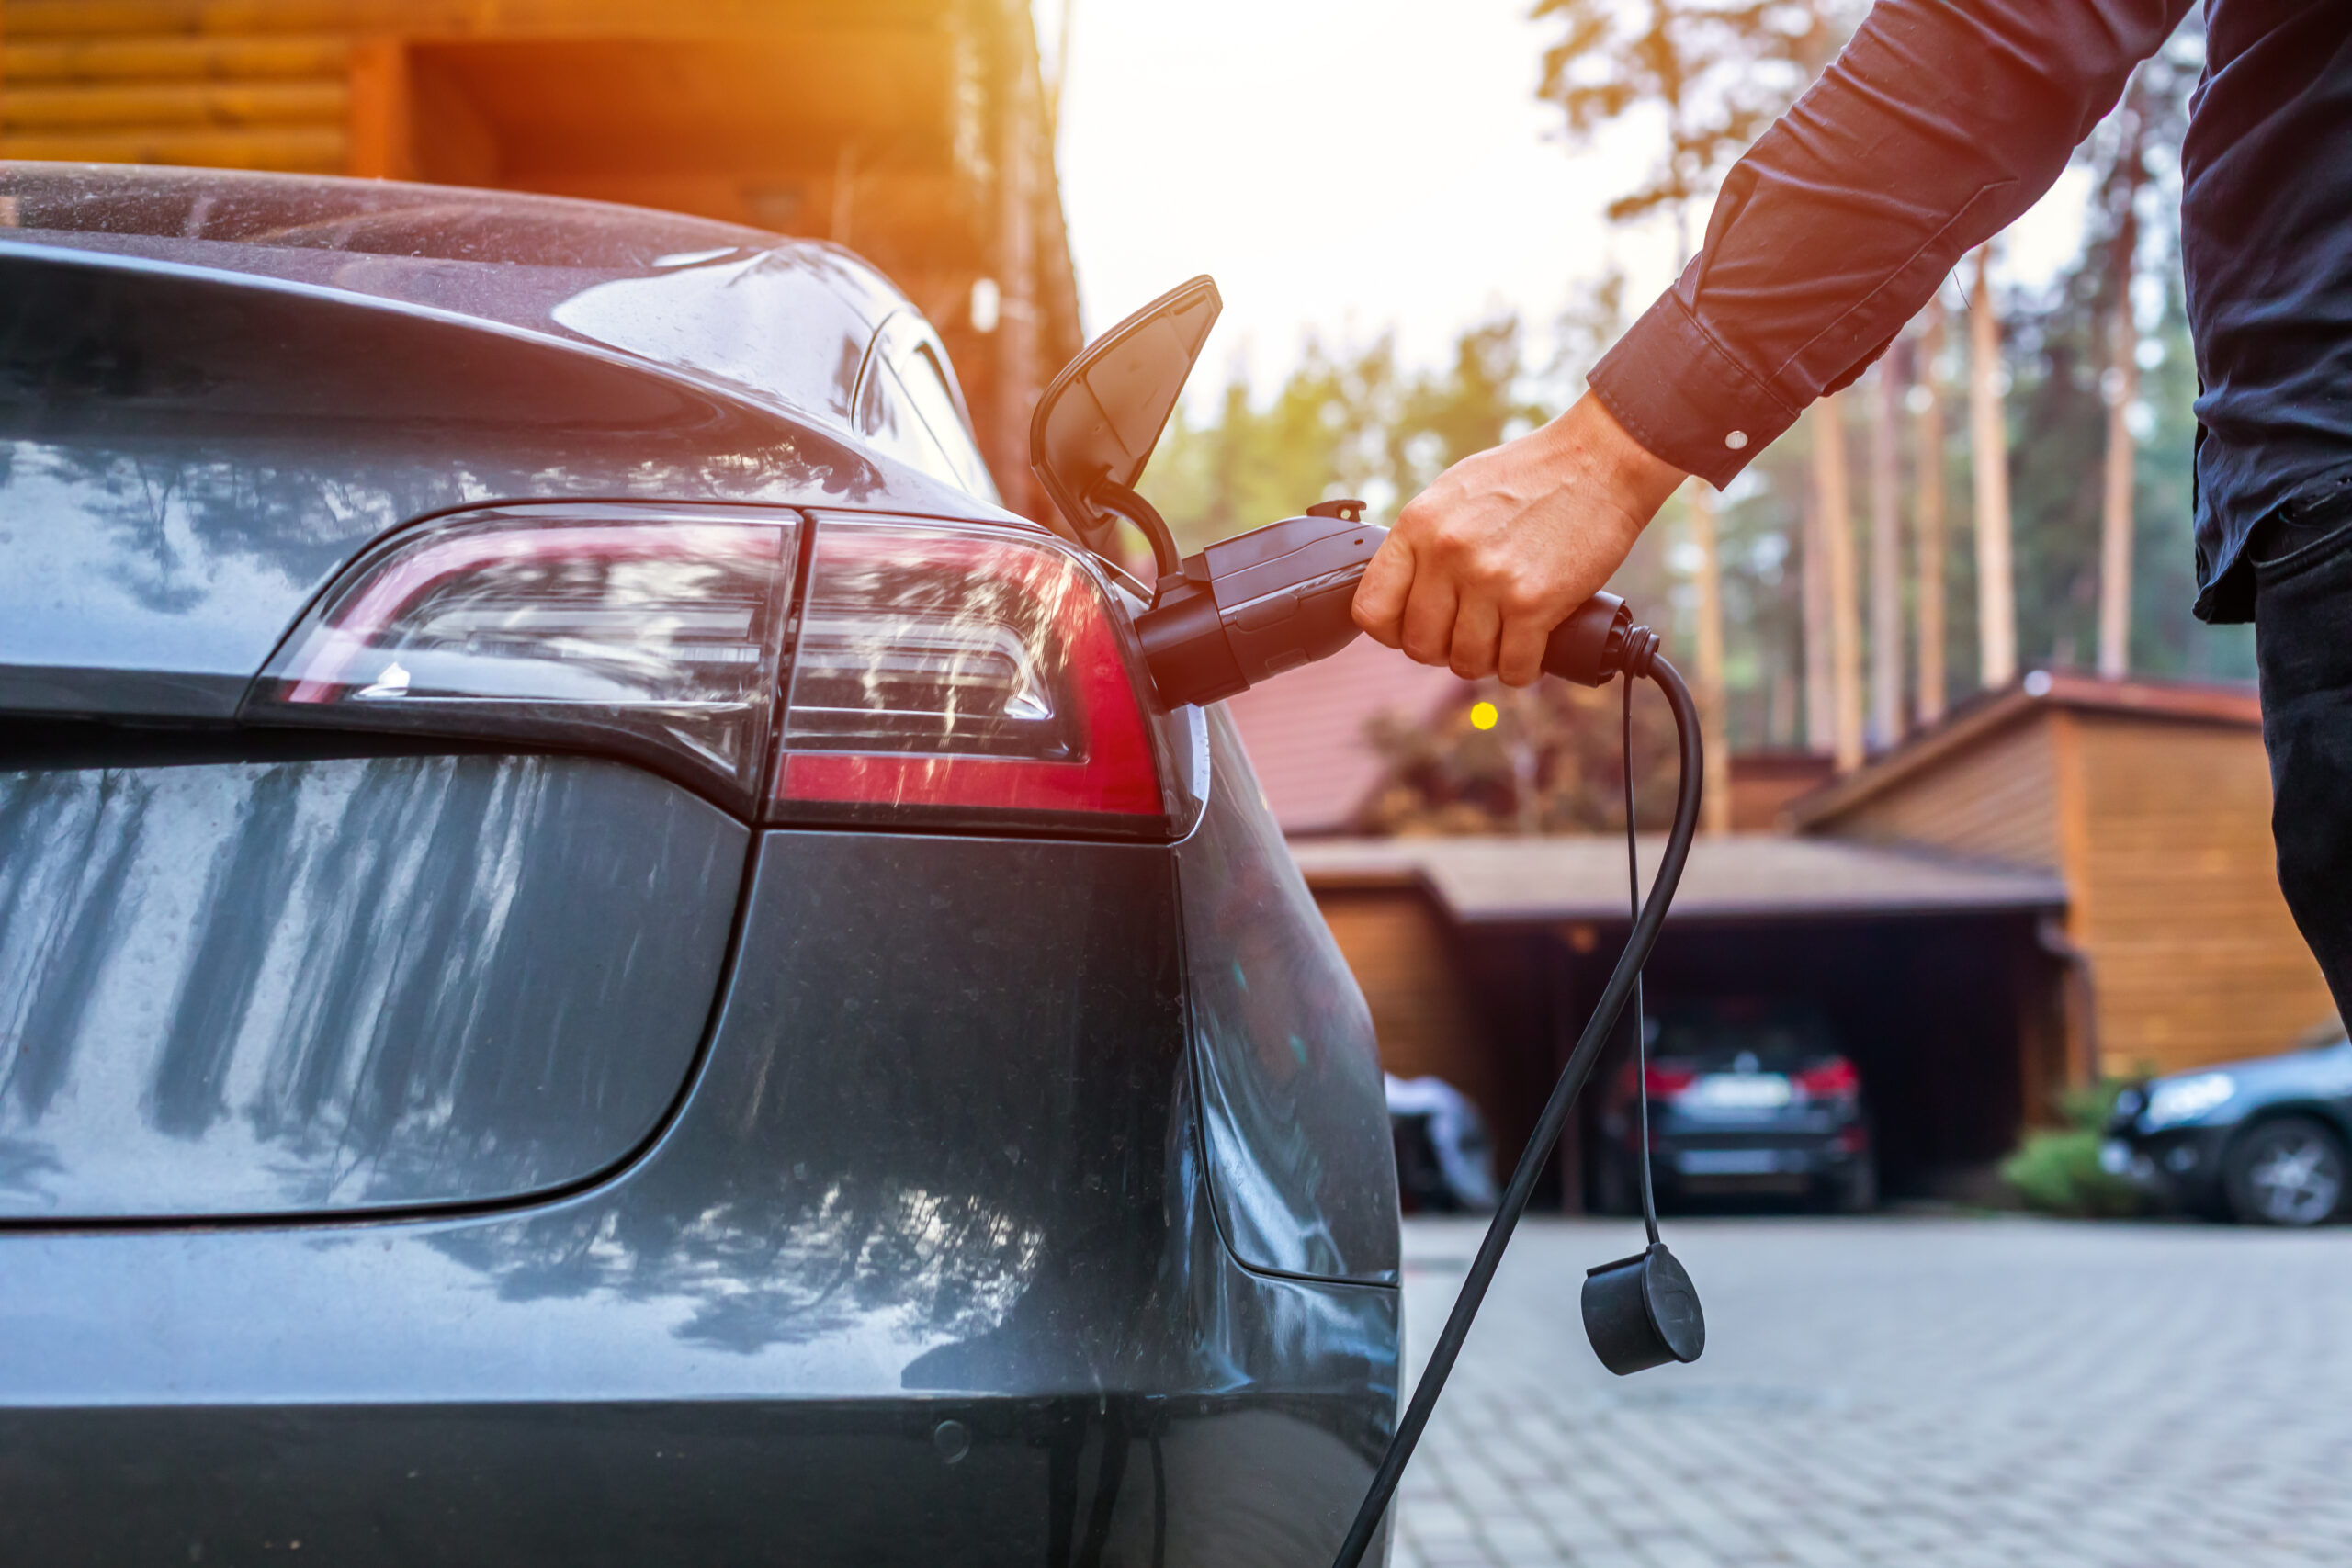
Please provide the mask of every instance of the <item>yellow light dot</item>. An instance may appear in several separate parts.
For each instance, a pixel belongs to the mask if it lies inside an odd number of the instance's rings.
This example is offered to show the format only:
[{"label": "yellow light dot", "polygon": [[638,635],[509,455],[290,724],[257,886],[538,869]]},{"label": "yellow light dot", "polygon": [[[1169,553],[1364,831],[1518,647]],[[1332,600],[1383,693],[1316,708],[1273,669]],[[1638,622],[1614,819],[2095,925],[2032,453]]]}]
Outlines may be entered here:
[{"label": "yellow light dot", "polygon": [[1499,716],[1498,708],[1493,703],[1482,701],[1474,705],[1470,713],[1470,719],[1474,728],[1479,730],[1489,730],[1496,727]]}]

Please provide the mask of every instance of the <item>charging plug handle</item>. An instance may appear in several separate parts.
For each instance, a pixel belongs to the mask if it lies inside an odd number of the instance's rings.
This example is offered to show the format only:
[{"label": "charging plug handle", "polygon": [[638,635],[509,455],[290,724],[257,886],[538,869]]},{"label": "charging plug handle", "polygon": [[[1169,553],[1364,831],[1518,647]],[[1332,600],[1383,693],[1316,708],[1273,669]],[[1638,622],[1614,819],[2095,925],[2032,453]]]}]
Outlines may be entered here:
[{"label": "charging plug handle", "polygon": [[[1320,502],[1308,513],[1221,542],[1170,566],[1173,548],[1165,553],[1154,604],[1136,622],[1158,697],[1167,708],[1214,702],[1338,651],[1360,634],[1351,615],[1355,591],[1387,530],[1361,521],[1361,502]],[[1589,686],[1601,686],[1616,674],[1645,675],[1659,646],[1657,637],[1634,624],[1623,598],[1604,592],[1594,595],[1554,629],[1542,664],[1545,672]]]}]

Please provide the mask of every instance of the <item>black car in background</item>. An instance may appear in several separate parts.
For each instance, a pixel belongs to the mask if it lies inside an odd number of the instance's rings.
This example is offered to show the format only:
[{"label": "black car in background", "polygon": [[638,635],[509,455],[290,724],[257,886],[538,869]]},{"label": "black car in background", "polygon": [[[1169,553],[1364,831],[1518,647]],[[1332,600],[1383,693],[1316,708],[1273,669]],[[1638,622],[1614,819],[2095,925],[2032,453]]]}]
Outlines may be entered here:
[{"label": "black car in background", "polygon": [[2250,1224],[2301,1227],[2320,1224],[2344,1212],[2352,1168],[2352,1042],[2340,1038],[2310,1048],[2161,1077],[2128,1087],[2119,1095],[2100,1153],[2103,1168],[2132,1182],[2160,1202],[2197,1213]]},{"label": "black car in background", "polygon": [[[1396,1180],[1368,1013],[1287,854],[1223,711],[1155,707],[1129,619],[1137,602],[1090,549],[1000,508],[935,335],[889,284],[840,249],[626,208],[391,184],[20,164],[0,173],[0,1558],[9,1562],[439,1563],[1303,1563],[1329,1560],[1393,1424],[1398,1369]],[[1149,323],[1165,350],[1069,381],[1147,451],[1216,307],[1204,283]],[[1081,409],[1076,449],[1109,428]]]},{"label": "black car in background", "polygon": [[1637,1086],[1634,1063],[1628,1061],[1605,1111],[1598,1199],[1604,1213],[1629,1213],[1637,1206],[1643,1146],[1640,1094],[1647,1097],[1647,1158],[1660,1201],[1707,1197],[1784,1196],[1808,1199],[1842,1212],[1865,1212],[1878,1201],[1876,1153],[1859,1075],[1818,1010],[1805,1004],[1770,1000],[1727,999],[1676,1004],[1643,1021],[1649,1050],[1645,1075]]}]

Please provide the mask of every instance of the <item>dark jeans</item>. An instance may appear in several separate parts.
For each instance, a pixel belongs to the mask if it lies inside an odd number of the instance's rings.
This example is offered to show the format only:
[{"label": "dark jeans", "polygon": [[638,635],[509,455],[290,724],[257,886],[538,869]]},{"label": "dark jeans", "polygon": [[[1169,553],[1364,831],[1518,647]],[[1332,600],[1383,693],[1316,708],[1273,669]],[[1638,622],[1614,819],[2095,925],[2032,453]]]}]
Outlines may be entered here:
[{"label": "dark jeans", "polygon": [[2264,729],[2273,784],[2273,828],[2279,883],[2303,937],[2317,957],[2342,1015],[2352,1019],[2352,495],[2307,512],[2267,520],[2250,540],[2257,587],[2255,615]]}]

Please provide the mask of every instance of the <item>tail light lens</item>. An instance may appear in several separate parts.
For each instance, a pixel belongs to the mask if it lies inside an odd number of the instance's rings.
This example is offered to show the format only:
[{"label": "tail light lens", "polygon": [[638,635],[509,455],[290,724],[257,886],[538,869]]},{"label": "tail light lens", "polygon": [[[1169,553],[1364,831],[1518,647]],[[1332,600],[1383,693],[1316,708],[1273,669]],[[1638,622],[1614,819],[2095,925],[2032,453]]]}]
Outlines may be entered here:
[{"label": "tail light lens", "polygon": [[1697,1073],[1685,1068],[1651,1066],[1645,1075],[1645,1092],[1650,1099],[1671,1100],[1689,1089],[1696,1082]]},{"label": "tail light lens", "polygon": [[723,798],[751,806],[766,754],[798,514],[735,508],[682,512],[621,505],[485,512],[409,532],[363,558],[311,609],[266,667],[243,710],[249,720],[605,747],[691,777]]},{"label": "tail light lens", "polygon": [[815,539],[770,810],[775,819],[1151,835],[1165,832],[1169,818],[1152,728],[1137,698],[1138,678],[1104,589],[1076,558],[1053,543],[989,530],[823,519]]},{"label": "tail light lens", "polygon": [[1838,1058],[1792,1075],[1792,1084],[1806,1099],[1813,1100],[1852,1098],[1859,1093],[1859,1078],[1850,1062]]}]

